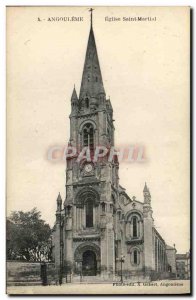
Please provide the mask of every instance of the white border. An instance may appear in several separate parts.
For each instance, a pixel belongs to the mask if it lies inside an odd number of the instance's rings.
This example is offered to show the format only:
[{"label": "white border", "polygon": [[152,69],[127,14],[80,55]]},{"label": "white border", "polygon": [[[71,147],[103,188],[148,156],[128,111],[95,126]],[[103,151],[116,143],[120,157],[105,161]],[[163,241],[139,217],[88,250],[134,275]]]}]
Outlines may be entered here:
[{"label": "white border", "polygon": [[[0,231],[1,242],[0,253],[1,264],[0,275],[0,293],[1,299],[6,299],[5,290],[5,224],[5,177],[5,168],[6,166],[5,161],[6,143],[5,145],[6,137],[5,131],[6,129],[5,123],[6,121],[5,115],[6,107],[5,101],[6,97],[6,51],[6,39],[5,35],[6,29],[6,6],[67,6],[65,5],[74,6],[127,6],[185,6],[189,6],[195,9],[196,4],[196,0],[188,0],[190,1],[182,0],[150,0],[152,1],[144,0],[112,0],[114,1],[106,0],[96,0],[92,1],[84,0],[63,0],[49,0],[45,1],[41,0],[1,0],[0,5],[0,75],[0,91],[1,95],[0,106],[0,139],[1,137],[0,146],[0,189],[1,193],[0,210],[1,215],[0,218],[1,222]],[[193,42],[195,39],[195,31],[193,25]],[[194,124],[193,132],[196,132],[196,125]],[[57,296],[53,296],[52,299],[58,298]],[[194,177],[194,187],[196,182],[196,180]],[[138,297],[131,296],[131,298],[135,298],[138,299]],[[77,297],[65,297],[72,299]],[[195,80],[194,78],[193,87],[195,86]],[[194,280],[193,286],[195,286],[196,281]],[[36,298],[41,299],[41,295]],[[194,143],[194,148],[196,147],[196,143]],[[195,237],[195,230],[194,235],[193,240]],[[23,297],[18,296],[19,299]],[[106,299],[108,297],[101,297]],[[195,115],[195,109],[194,111],[194,117]],[[27,298],[33,298],[32,296]],[[169,298],[174,298],[172,297],[166,297]],[[195,67],[195,62],[193,68]],[[195,271],[195,264],[194,269]],[[118,297],[121,298],[125,297]],[[193,47],[194,50],[194,44]],[[194,165],[195,168],[195,162]]]}]

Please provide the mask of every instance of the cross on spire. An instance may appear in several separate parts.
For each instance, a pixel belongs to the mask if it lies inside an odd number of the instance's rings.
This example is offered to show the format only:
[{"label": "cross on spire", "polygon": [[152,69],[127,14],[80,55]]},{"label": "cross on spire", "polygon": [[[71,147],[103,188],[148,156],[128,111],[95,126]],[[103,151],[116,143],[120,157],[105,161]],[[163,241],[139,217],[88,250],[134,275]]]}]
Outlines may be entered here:
[{"label": "cross on spire", "polygon": [[94,9],[92,8],[90,8],[89,11],[90,11],[91,23],[91,29],[92,27],[92,22],[93,24],[92,15],[93,17],[92,13]]}]

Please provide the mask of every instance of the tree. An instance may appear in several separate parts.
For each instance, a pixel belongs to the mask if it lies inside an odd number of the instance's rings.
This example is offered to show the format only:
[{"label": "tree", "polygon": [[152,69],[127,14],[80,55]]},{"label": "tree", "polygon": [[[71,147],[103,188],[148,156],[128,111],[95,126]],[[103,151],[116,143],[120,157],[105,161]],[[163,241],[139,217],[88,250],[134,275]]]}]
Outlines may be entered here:
[{"label": "tree", "polygon": [[7,245],[7,259],[17,259],[31,261],[47,261],[51,260],[51,230],[49,225],[45,221],[41,219],[41,213],[36,209],[38,208],[34,208],[30,211],[26,212],[20,211],[16,211],[12,212],[7,222],[7,234],[8,238]]}]

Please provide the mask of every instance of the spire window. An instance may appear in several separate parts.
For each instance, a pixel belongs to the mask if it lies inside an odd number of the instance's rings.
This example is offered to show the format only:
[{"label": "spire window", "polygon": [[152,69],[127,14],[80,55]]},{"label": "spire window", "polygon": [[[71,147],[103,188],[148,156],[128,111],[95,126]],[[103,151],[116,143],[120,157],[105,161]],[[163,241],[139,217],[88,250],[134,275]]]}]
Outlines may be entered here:
[{"label": "spire window", "polygon": [[88,123],[84,126],[83,131],[83,147],[88,147],[93,150],[94,148],[94,129],[92,124],[90,123]]},{"label": "spire window", "polygon": [[89,99],[87,98],[85,99],[86,107],[89,108]]}]

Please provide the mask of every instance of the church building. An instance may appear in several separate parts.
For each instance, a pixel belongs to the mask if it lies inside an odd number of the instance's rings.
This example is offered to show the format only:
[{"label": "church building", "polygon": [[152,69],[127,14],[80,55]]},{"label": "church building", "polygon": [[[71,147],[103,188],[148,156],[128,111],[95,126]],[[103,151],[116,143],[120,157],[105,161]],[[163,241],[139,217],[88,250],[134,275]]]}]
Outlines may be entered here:
[{"label": "church building", "polygon": [[78,160],[78,154],[84,148],[89,148],[91,158],[97,145],[109,149],[114,146],[114,134],[115,130],[113,116],[112,102],[106,96],[98,56],[92,22],[92,9],[90,29],[80,89],[79,94],[74,87],[71,99],[70,130],[69,146],[77,148],[77,153],[71,157],[67,157],[66,172],[66,196],[63,202],[60,193],[57,198],[56,221],[52,233],[53,256],[57,271],[64,274],[69,271],[75,279],[79,276],[89,276],[111,280],[122,275],[128,279],[149,278],[149,280],[175,277],[176,271],[176,264],[175,259],[176,251],[175,247],[168,246],[154,226],[150,189],[144,182],[143,191],[143,198],[140,202],[134,197],[130,198],[119,182],[119,164],[117,154],[112,160],[108,160],[108,156],[100,157],[97,161],[85,159]]}]

